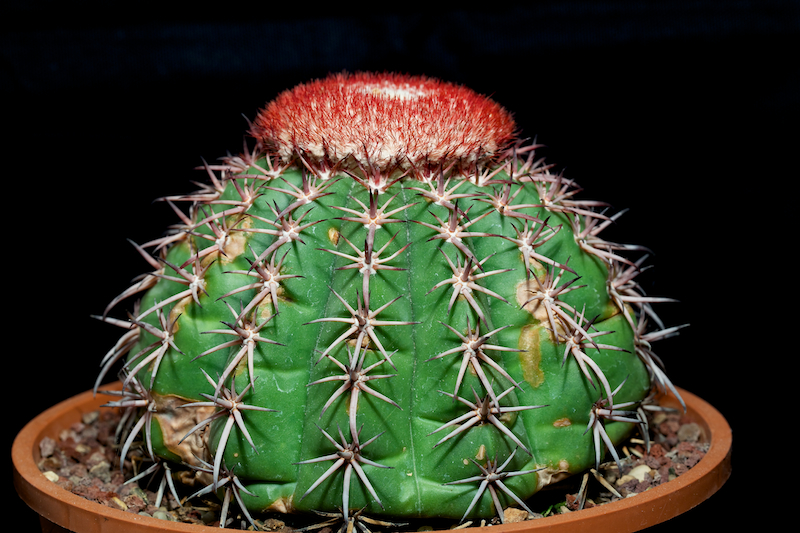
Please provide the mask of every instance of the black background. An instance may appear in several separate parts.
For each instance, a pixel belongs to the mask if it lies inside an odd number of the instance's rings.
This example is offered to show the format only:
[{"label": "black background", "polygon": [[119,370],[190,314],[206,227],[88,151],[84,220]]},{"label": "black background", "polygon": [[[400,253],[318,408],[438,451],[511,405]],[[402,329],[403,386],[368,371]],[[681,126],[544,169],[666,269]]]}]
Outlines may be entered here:
[{"label": "black background", "polygon": [[[677,338],[655,345],[675,383],[707,399],[726,416],[734,430],[734,471],[728,484],[698,508],[651,530],[661,531],[744,523],[773,510],[755,483],[770,472],[754,469],[753,460],[764,461],[763,441],[782,448],[767,432],[784,420],[769,410],[797,345],[792,340],[794,317],[778,310],[794,293],[786,256],[794,240],[787,218],[797,207],[793,193],[800,87],[795,49],[800,35],[797,3],[782,1],[744,2],[539,2],[523,7],[436,9],[405,4],[398,9],[346,7],[216,5],[212,8],[166,9],[159,4],[108,8],[105,2],[35,2],[3,9],[6,28],[0,38],[0,79],[4,132],[3,148],[5,324],[4,383],[12,385],[3,409],[12,419],[7,444],[28,420],[52,404],[92,387],[100,359],[120,332],[91,319],[138,274],[150,269],[125,240],[140,242],[156,237],[176,218],[156,197],[195,190],[188,180],[205,178],[193,166],[241,149],[246,120],[281,90],[332,71],[389,70],[440,77],[491,95],[513,113],[523,133],[548,146],[541,153],[584,187],[583,198],[603,200],[628,211],[604,236],[613,241],[647,245],[653,250],[652,267],[640,279],[647,293],[680,299],[657,308],[667,325],[692,324]],[[36,531],[37,519],[32,511],[18,530]],[[5,488],[12,490],[10,461],[6,459]]]}]

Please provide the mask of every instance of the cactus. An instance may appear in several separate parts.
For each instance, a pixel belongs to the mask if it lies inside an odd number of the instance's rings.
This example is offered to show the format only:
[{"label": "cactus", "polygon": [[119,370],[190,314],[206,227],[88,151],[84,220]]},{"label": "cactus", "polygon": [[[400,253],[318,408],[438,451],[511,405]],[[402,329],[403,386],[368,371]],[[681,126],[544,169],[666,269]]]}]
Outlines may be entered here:
[{"label": "cactus", "polygon": [[[342,512],[345,522],[360,508],[373,515],[404,517],[501,517],[508,504],[528,508],[524,501],[548,484],[596,465],[609,453],[618,461],[615,445],[645,421],[639,408],[652,391],[674,390],[650,344],[678,330],[664,327],[650,304],[670,300],[646,296],[635,281],[646,255],[634,261],[626,256],[647,249],[607,242],[599,234],[620,215],[609,215],[606,203],[576,199],[577,185],[535,155],[540,146],[518,139],[511,115],[497,103],[464,87],[424,77],[363,73],[334,75],[283,92],[249,124],[255,147],[203,167],[210,181],[191,194],[164,198],[181,220],[155,241],[133,245],[152,268],[110,304],[100,319],[125,331],[103,360],[95,389],[120,361],[123,387],[113,405],[126,408],[123,456],[141,437],[146,456],[157,464],[182,463],[208,485],[199,492],[229,491],[246,511]],[[126,320],[110,317],[111,310],[126,297],[138,300]]]}]

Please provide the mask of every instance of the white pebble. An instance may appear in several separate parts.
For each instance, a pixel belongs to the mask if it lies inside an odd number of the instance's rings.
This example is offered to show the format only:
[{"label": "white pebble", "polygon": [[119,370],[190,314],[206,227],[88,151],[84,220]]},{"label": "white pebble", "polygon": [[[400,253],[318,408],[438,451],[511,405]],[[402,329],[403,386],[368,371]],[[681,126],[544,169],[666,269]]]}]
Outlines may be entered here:
[{"label": "white pebble", "polygon": [[650,476],[651,468],[644,464],[642,464],[635,467],[627,474],[635,478],[640,482],[644,481],[648,478],[652,479],[651,474]]}]

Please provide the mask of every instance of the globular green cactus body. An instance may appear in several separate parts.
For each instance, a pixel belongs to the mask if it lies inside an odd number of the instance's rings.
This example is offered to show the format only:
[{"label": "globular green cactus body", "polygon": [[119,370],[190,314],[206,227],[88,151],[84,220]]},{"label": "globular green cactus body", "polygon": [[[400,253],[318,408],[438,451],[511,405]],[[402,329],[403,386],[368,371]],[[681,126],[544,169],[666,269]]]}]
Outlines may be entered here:
[{"label": "globular green cactus body", "polygon": [[[615,283],[621,268],[636,268],[596,235],[609,218],[572,199],[573,183],[553,174],[525,147],[501,131],[494,151],[487,141],[456,158],[396,154],[388,165],[379,158],[338,157],[321,156],[295,136],[283,143],[263,122],[252,127],[260,143],[251,155],[226,159],[211,187],[179,199],[193,202],[189,222],[153,244],[160,267],[142,281],[143,294],[116,355],[126,354],[127,385],[142,384],[152,405],[151,440],[156,456],[198,465],[198,458],[234,473],[251,494],[240,494],[250,510],[306,511],[367,508],[368,513],[398,516],[492,516],[495,512],[490,490],[479,491],[481,470],[508,462],[489,484],[505,505],[516,505],[498,482],[523,501],[551,481],[596,465],[596,445],[605,453],[604,435],[618,443],[636,424],[597,414],[599,409],[642,401],[651,389],[652,364],[640,356],[637,317],[627,300],[643,308],[647,299],[620,298]],[[239,410],[248,439],[228,404],[219,403],[226,392],[235,396],[250,386],[240,402],[270,410]],[[329,78],[329,86],[346,87],[359,77]],[[397,87],[398,78],[378,76],[367,81]],[[401,78],[404,88],[430,81]],[[220,414],[205,428],[203,421],[215,412]],[[632,416],[636,407],[616,416]]]}]

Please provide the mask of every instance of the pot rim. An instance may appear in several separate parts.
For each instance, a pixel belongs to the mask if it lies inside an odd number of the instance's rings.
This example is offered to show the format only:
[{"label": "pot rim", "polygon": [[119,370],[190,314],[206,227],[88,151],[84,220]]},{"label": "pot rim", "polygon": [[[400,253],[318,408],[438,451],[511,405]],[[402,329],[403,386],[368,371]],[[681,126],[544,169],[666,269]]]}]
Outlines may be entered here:
[{"label": "pot rim", "polygon": [[[700,425],[711,444],[705,456],[687,472],[673,480],[631,497],[591,508],[544,518],[502,525],[470,528],[472,533],[518,533],[524,531],[574,532],[580,527],[586,527],[594,533],[611,532],[622,533],[638,531],[665,521],[691,509],[717,492],[730,476],[732,433],[728,422],[713,406],[694,394],[677,388],[687,406],[687,413]],[[219,531],[219,528],[167,521],[114,509],[78,496],[47,479],[36,465],[40,459],[39,443],[43,437],[57,438],[58,433],[80,420],[82,414],[96,410],[106,402],[100,390],[96,397],[90,390],[63,401],[48,409],[29,422],[15,438],[12,449],[15,489],[24,502],[46,519],[66,529],[79,533],[131,532],[135,533]],[[679,407],[678,400],[672,394],[659,397],[663,406]]]}]

